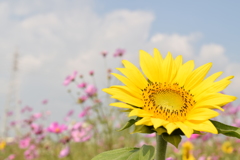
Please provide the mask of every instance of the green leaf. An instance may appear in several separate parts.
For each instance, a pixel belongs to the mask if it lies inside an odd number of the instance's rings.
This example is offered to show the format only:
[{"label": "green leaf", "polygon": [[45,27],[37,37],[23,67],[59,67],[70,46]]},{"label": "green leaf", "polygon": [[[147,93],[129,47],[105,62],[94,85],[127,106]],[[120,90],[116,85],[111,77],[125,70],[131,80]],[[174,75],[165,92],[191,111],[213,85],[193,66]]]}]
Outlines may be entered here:
[{"label": "green leaf", "polygon": [[132,126],[136,121],[137,120],[131,119],[119,130],[117,131],[121,131],[126,129]]},{"label": "green leaf", "polygon": [[211,121],[213,124],[217,129],[219,134],[221,134],[231,137],[235,137],[240,139],[240,128],[224,124],[217,121],[211,120]]},{"label": "green leaf", "polygon": [[147,145],[143,145],[138,152],[138,153],[133,156],[131,160],[152,160],[154,155],[155,150],[153,146]]},{"label": "green leaf", "polygon": [[139,126],[135,126],[135,128],[133,132],[130,134],[137,133],[153,133],[154,132],[150,127],[143,125],[137,125]]},{"label": "green leaf", "polygon": [[122,112],[128,112],[132,111],[132,109],[129,109],[125,110],[119,110]]},{"label": "green leaf", "polygon": [[169,135],[165,133],[163,133],[162,136],[164,140],[172,144],[173,145],[177,148],[178,148],[179,143],[180,143],[182,138],[181,137],[180,135]]},{"label": "green leaf", "polygon": [[155,150],[153,146],[145,145],[143,145],[140,149],[138,148],[128,147],[130,148],[123,148],[109,151],[101,153],[92,159],[93,160],[152,160],[154,155],[154,152]]},{"label": "green leaf", "polygon": [[165,133],[168,131],[164,128],[162,127],[158,127],[160,128],[155,129],[158,135],[162,135],[160,134]]}]

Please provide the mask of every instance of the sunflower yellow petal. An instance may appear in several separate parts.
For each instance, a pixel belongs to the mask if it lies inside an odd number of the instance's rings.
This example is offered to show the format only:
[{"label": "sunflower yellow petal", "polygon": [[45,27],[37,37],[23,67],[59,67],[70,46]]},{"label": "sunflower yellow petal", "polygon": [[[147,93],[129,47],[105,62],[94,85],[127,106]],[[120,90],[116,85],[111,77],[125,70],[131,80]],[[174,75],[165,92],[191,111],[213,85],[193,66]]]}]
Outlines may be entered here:
[{"label": "sunflower yellow petal", "polygon": [[122,101],[129,104],[140,107],[144,106],[143,105],[143,101],[139,99],[133,97],[127,94],[123,93],[121,94],[117,94],[112,96],[111,98],[118,99],[116,100]]},{"label": "sunflower yellow petal", "polygon": [[211,87],[211,86],[213,83],[223,72],[217,72],[213,74],[201,82],[200,85],[197,86],[191,90],[191,93],[197,96],[201,93],[205,93],[203,92],[210,87]]},{"label": "sunflower yellow petal", "polygon": [[226,95],[219,93],[215,93],[211,94],[208,94],[208,96],[205,96],[205,97],[200,100],[202,101],[197,102],[195,105],[196,109],[198,107],[208,106],[209,104],[213,105],[222,106],[226,104],[235,100],[236,100],[236,97],[234,96]]},{"label": "sunflower yellow petal", "polygon": [[176,57],[175,60],[176,68],[179,68],[182,64],[182,56],[180,55]]},{"label": "sunflower yellow petal", "polygon": [[142,50],[140,50],[140,63],[141,69],[142,69],[144,73],[150,81],[154,82],[158,82],[159,80],[159,68],[156,64],[154,59],[151,55],[146,52]]},{"label": "sunflower yellow petal", "polygon": [[138,72],[133,71],[135,70],[124,68],[115,68],[118,70],[124,75],[133,83],[135,83],[136,86],[141,89],[145,88],[145,85],[146,87],[148,83],[146,79],[141,77],[144,75],[139,75]]},{"label": "sunflower yellow petal", "polygon": [[150,118],[149,117],[145,117],[135,123],[135,125],[141,125],[152,126],[153,125]]},{"label": "sunflower yellow petal", "polygon": [[185,124],[181,122],[175,122],[175,123],[182,131],[188,138],[190,138],[193,132],[193,129]]},{"label": "sunflower yellow petal", "polygon": [[122,86],[116,85],[117,86],[112,86],[109,88],[114,88],[122,91],[123,92],[124,92],[130,95],[139,99],[143,98],[142,97],[142,95],[138,92],[136,92],[132,90],[126,86]]},{"label": "sunflower yellow petal", "polygon": [[141,73],[137,67],[128,61],[126,60],[122,60],[122,62],[126,69],[132,70],[131,71],[132,73],[138,77],[138,78],[141,82],[142,83],[146,85],[147,85],[147,81],[143,74]]},{"label": "sunflower yellow petal", "polygon": [[213,110],[206,108],[196,108],[198,109],[193,109],[193,111],[192,111],[188,114],[186,118],[188,119],[186,120],[198,120],[202,121],[203,120],[207,120],[215,117],[219,115],[219,113]]},{"label": "sunflower yellow petal", "polygon": [[172,56],[170,52],[168,52],[168,53],[165,59],[164,58],[163,67],[163,76],[162,74],[164,81],[165,82],[172,83],[172,82],[176,75],[177,71],[175,61],[174,61]]},{"label": "sunflower yellow petal", "polygon": [[163,67],[162,69],[163,59],[161,53],[157,50],[159,49],[154,48],[154,59],[155,63],[158,68],[159,72],[159,75],[156,77],[158,77],[158,81],[156,82],[160,82],[163,83],[164,81],[161,75],[163,75]]},{"label": "sunflower yellow petal", "polygon": [[163,59],[161,54],[158,49],[154,48],[154,58],[156,61],[155,60],[156,64],[162,64],[163,63]]},{"label": "sunflower yellow petal", "polygon": [[176,76],[174,82],[179,84],[179,86],[184,86],[185,82],[187,78],[190,74],[194,68],[194,61],[192,60],[190,61],[189,61],[185,63],[179,68]]},{"label": "sunflower yellow petal", "polygon": [[132,82],[127,78],[121,75],[114,73],[110,73],[113,75],[118,79],[130,89],[137,93],[141,94],[141,90],[135,85],[136,84]]},{"label": "sunflower yellow petal", "polygon": [[215,126],[208,120],[205,121],[198,124],[194,123],[193,123],[190,121],[185,121],[184,123],[195,130],[198,131],[211,132],[209,133],[217,134],[218,132]]},{"label": "sunflower yellow petal", "polygon": [[136,109],[130,105],[129,105],[125,103],[119,102],[114,102],[116,103],[111,103],[110,106],[115,106],[116,107],[123,108]]},{"label": "sunflower yellow petal", "polygon": [[223,90],[231,83],[230,79],[234,78],[234,76],[229,76],[225,78],[212,84],[212,86],[207,89],[207,92],[219,92]]},{"label": "sunflower yellow petal", "polygon": [[153,115],[153,114],[141,109],[133,109],[129,114],[128,116],[130,117],[133,116],[146,117],[146,116],[149,117]]},{"label": "sunflower yellow petal", "polygon": [[117,92],[113,89],[111,88],[105,88],[101,90],[111,95],[113,95]]},{"label": "sunflower yellow petal", "polygon": [[203,108],[214,109],[218,109],[222,111],[224,111],[224,109],[219,106],[210,104],[209,105],[201,106],[196,106],[198,107],[195,106],[194,108]]},{"label": "sunflower yellow petal", "polygon": [[157,128],[162,126],[168,123],[170,123],[162,119],[158,118],[151,118],[151,120],[155,129],[157,129]]},{"label": "sunflower yellow petal", "polygon": [[193,88],[201,83],[210,69],[212,65],[212,63],[208,63],[206,64],[201,66],[196,69],[191,73],[187,79],[185,84],[184,87],[188,90],[194,89]]},{"label": "sunflower yellow petal", "polygon": [[192,91],[196,93],[192,93],[197,96],[195,96],[195,100],[198,101],[202,99],[206,99],[207,96],[208,98],[208,94],[211,93],[216,93],[221,91],[225,89],[231,82],[229,79],[229,78],[233,78],[233,76],[228,76],[230,77],[227,77],[219,81],[211,83],[212,84],[207,84],[203,87]]},{"label": "sunflower yellow petal", "polygon": [[163,126],[167,129],[167,133],[170,135],[175,129],[180,128],[174,123],[169,123]]}]

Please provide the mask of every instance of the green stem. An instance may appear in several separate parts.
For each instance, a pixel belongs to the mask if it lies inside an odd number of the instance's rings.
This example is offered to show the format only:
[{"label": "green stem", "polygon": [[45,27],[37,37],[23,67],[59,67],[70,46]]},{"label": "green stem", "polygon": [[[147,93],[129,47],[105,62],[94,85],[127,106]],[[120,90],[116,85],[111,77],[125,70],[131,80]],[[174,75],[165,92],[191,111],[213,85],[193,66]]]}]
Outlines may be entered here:
[{"label": "green stem", "polygon": [[166,159],[166,155],[167,143],[162,137],[162,135],[157,135],[156,133],[156,144],[157,142],[156,146],[157,144],[156,149],[156,160],[164,160]]}]

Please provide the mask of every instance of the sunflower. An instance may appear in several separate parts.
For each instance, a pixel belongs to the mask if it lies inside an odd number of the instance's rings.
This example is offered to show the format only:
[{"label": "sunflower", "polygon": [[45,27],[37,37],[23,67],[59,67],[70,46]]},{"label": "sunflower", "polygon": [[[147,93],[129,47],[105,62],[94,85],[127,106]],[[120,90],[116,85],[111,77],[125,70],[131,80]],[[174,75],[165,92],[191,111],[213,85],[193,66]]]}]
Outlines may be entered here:
[{"label": "sunflower", "polygon": [[124,84],[124,86],[120,85],[111,86],[102,90],[113,96],[110,97],[123,102],[117,102],[109,104],[112,106],[129,109],[129,117],[134,116],[140,117],[138,121],[134,124],[137,125],[152,126],[157,131],[159,127],[164,127],[169,135],[175,130],[179,129],[189,138],[194,131],[202,131],[217,134],[218,132],[214,125],[208,120],[219,115],[219,113],[212,109],[218,109],[223,111],[222,106],[230,102],[234,101],[236,97],[219,93],[231,83],[233,76],[229,76],[219,81],[215,81],[223,72],[217,72],[206,78],[205,78],[213,63],[208,63],[194,69],[194,62],[193,60],[183,63],[181,54],[174,59],[169,51],[164,59],[158,50],[154,48],[154,54],[153,56],[142,50],[140,50],[140,64],[142,72],[134,65],[127,60],[123,60],[122,62],[125,68],[117,68],[124,76],[115,73],[111,73]]},{"label": "sunflower", "polygon": [[194,155],[193,157],[192,151],[194,147],[192,143],[189,141],[185,141],[187,142],[183,143],[182,148],[183,146],[182,151],[182,160],[195,160]]},{"label": "sunflower", "polygon": [[224,153],[231,154],[232,153],[234,149],[231,143],[232,142],[226,141],[222,144],[222,150]]}]

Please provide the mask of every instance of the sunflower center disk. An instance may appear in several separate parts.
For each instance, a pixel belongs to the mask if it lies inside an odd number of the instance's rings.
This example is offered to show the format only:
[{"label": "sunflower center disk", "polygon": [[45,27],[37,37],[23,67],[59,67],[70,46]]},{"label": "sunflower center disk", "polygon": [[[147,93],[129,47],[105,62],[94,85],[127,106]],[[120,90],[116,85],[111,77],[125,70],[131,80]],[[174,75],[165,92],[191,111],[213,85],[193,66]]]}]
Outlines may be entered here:
[{"label": "sunflower center disk", "polygon": [[144,106],[143,109],[153,113],[155,118],[160,118],[171,122],[180,121],[184,121],[186,117],[186,115],[192,108],[192,106],[196,103],[193,99],[193,95],[184,89],[184,87],[179,87],[177,83],[171,84],[164,83],[160,83],[154,82],[156,83],[149,83],[147,87],[143,90],[142,94],[144,102]]}]

